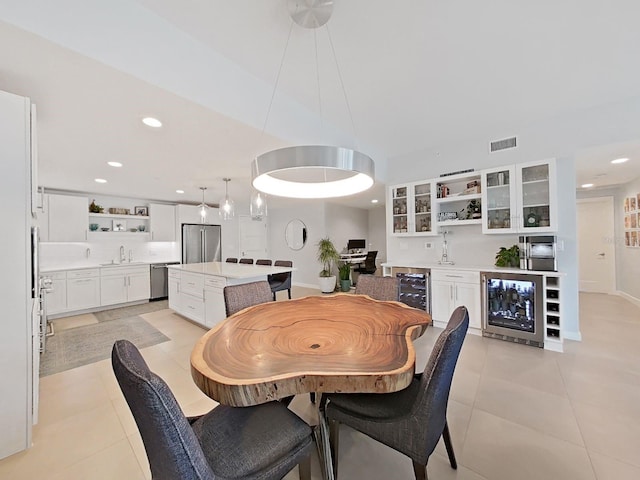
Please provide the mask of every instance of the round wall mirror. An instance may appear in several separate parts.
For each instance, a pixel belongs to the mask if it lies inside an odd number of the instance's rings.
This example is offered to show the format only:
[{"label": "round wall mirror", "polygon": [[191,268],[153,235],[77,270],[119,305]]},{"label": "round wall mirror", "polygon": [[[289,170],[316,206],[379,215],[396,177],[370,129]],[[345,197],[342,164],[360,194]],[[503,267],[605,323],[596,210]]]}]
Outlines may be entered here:
[{"label": "round wall mirror", "polygon": [[294,219],[289,222],[286,227],[285,232],[285,240],[288,247],[293,250],[301,250],[304,246],[306,242],[307,238],[307,232],[306,225],[302,221],[298,219]]}]

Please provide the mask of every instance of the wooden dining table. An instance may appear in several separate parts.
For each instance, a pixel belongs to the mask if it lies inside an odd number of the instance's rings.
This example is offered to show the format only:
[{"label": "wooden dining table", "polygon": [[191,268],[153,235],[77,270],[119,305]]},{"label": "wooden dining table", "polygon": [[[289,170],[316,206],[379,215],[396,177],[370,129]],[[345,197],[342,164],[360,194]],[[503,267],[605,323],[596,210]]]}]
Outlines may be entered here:
[{"label": "wooden dining table", "polygon": [[[249,406],[276,400],[296,394],[333,392],[388,393],[406,388],[413,378],[415,367],[415,351],[412,342],[424,332],[431,319],[430,314],[399,302],[377,301],[365,295],[339,294],[327,296],[313,296],[281,302],[270,302],[247,308],[230,317],[208,332],[196,343],[191,356],[191,372],[196,385],[207,395],[222,404],[233,406]],[[327,426],[318,400],[318,420],[316,439],[324,466],[325,478],[333,478]]]}]

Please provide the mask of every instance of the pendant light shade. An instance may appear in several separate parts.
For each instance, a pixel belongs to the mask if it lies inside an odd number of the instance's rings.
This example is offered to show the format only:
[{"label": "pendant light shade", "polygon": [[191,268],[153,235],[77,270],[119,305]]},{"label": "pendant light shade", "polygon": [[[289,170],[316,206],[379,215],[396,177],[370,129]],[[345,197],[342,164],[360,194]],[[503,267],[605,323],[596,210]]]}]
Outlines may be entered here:
[{"label": "pendant light shade", "polygon": [[267,210],[266,195],[256,190],[252,194],[251,198],[250,207],[250,214],[252,219],[259,220],[267,216]]},{"label": "pendant light shade", "polygon": [[199,212],[201,219],[201,223],[205,223],[206,218],[209,207],[210,208],[205,202],[205,192],[207,189],[207,187],[199,187],[202,192],[202,203],[198,205]]},{"label": "pendant light shade", "polygon": [[230,178],[223,178],[223,181],[225,181],[225,197],[220,201],[219,208],[219,212],[220,216],[224,221],[233,219],[235,212],[235,206],[233,200],[230,199],[228,193],[228,183],[230,180]]},{"label": "pendant light shade", "polygon": [[[256,156],[252,163],[252,184],[255,189],[270,195],[294,198],[329,198],[346,196],[365,191],[373,185],[375,180],[375,167],[373,159],[367,155],[356,150],[340,146],[324,145],[299,145],[270,151]],[[263,134],[267,124],[291,37],[291,32],[295,24],[305,29],[316,29],[323,27],[326,31],[342,91],[355,137],[356,133],[353,117],[335,52],[333,41],[327,24],[333,12],[333,0],[288,0],[289,12],[292,22],[273,90],[263,129]],[[322,105],[317,37],[314,32],[316,73],[318,96],[318,110],[322,120]]]}]

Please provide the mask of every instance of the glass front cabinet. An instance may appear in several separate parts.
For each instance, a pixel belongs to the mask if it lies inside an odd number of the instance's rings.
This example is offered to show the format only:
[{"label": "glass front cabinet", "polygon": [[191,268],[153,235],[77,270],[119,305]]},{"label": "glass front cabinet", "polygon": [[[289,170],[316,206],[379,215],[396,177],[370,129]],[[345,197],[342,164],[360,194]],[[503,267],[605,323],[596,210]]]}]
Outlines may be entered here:
[{"label": "glass front cabinet", "polygon": [[428,181],[414,183],[395,186],[389,189],[390,198],[388,203],[391,209],[391,231],[392,235],[399,236],[431,235],[435,234],[434,229],[435,224],[433,214],[434,195],[433,182]]},{"label": "glass front cabinet", "polygon": [[483,233],[529,233],[552,232],[557,229],[557,211],[555,163],[554,159],[498,168],[482,171],[482,179],[483,205],[486,209],[486,213],[483,217]]}]

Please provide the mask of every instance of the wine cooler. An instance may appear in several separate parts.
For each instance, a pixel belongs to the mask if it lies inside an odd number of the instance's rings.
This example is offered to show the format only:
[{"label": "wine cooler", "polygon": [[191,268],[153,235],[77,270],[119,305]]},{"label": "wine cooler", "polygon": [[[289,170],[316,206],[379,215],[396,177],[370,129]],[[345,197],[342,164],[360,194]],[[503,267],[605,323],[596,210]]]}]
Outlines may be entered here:
[{"label": "wine cooler", "polygon": [[399,300],[409,306],[423,310],[429,313],[431,312],[430,300],[429,283],[430,272],[429,269],[401,267],[392,267],[392,275],[400,279],[400,291]]}]

